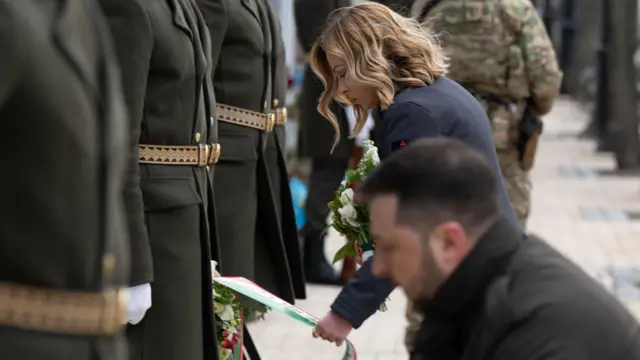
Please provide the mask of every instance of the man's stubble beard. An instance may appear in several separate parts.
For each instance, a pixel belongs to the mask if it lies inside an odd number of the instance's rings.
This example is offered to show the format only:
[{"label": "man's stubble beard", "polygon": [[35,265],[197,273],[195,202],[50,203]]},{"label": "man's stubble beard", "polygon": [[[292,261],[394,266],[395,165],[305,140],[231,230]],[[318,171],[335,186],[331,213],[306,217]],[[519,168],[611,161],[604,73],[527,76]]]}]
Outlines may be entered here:
[{"label": "man's stubble beard", "polygon": [[439,287],[441,286],[445,279],[445,275],[438,267],[432,252],[429,247],[427,241],[425,241],[422,261],[420,271],[413,279],[413,289],[415,289],[415,298],[411,300],[419,302],[431,300],[435,295]]}]

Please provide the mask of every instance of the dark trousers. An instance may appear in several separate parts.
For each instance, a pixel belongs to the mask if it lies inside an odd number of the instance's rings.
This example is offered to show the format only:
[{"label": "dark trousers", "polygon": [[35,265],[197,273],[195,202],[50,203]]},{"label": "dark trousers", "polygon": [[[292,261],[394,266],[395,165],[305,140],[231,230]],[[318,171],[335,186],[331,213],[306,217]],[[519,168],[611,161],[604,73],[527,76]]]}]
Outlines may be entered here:
[{"label": "dark trousers", "polygon": [[305,206],[305,210],[307,215],[307,221],[302,230],[302,234],[307,241],[314,241],[319,240],[327,226],[327,219],[330,210],[327,205],[333,198],[340,184],[343,179],[349,163],[349,158],[345,158],[333,156],[326,158],[316,158],[312,160],[312,167],[308,187],[308,195]]}]

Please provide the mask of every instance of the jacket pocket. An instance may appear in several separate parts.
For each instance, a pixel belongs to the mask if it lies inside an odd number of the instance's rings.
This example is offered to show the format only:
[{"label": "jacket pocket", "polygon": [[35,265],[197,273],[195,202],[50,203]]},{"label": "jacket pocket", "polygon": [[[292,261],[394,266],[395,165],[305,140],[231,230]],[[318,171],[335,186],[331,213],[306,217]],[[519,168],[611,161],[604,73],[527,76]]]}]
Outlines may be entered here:
[{"label": "jacket pocket", "polygon": [[196,189],[195,180],[191,178],[147,178],[141,180],[140,186],[142,191],[145,211],[154,211],[185,206],[189,205],[202,203],[202,199]]},{"label": "jacket pocket", "polygon": [[256,149],[256,143],[251,135],[247,134],[239,134],[219,133],[219,137],[218,141],[221,146],[220,159],[221,162],[244,162],[257,161],[258,157]]}]

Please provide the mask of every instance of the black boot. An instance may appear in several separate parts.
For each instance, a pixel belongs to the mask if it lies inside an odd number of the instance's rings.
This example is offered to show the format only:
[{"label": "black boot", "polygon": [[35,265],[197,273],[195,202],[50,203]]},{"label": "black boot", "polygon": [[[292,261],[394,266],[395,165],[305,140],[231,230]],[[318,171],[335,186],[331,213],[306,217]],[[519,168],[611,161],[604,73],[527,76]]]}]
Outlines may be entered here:
[{"label": "black boot", "polygon": [[329,263],[324,254],[324,246],[325,242],[324,237],[306,237],[304,245],[304,260],[303,258],[306,281],[310,283],[329,285],[340,285],[340,279],[339,275]]}]

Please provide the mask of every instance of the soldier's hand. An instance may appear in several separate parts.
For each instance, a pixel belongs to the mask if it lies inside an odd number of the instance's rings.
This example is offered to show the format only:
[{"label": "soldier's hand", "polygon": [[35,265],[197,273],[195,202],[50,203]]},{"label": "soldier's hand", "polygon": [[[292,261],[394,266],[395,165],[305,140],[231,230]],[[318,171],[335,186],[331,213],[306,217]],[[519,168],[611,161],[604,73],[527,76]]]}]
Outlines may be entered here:
[{"label": "soldier's hand", "polygon": [[352,328],[351,324],[336,314],[331,311],[325,315],[314,329],[312,333],[313,337],[316,338],[320,337],[322,339],[336,344],[336,346],[341,346],[346,339]]},{"label": "soldier's hand", "polygon": [[134,325],[138,324],[143,318],[149,308],[150,308],[152,303],[151,298],[151,289],[150,284],[146,283],[141,285],[135,286],[127,289],[129,293],[129,301],[127,305],[127,323]]}]

